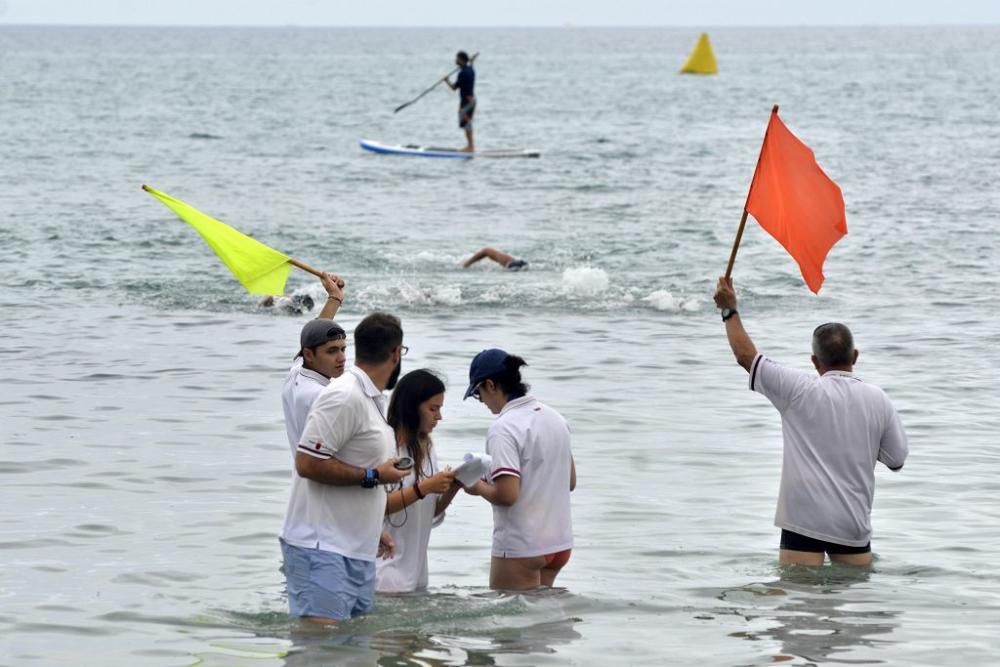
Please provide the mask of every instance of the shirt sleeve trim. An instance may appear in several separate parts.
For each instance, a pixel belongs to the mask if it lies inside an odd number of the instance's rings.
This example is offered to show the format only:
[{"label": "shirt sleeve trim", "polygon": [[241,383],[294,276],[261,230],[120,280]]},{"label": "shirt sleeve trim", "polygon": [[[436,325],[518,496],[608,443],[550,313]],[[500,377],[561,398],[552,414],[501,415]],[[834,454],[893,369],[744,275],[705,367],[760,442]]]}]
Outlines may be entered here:
[{"label": "shirt sleeve trim", "polygon": [[755,384],[757,371],[761,362],[764,358],[762,354],[758,354],[754,360],[751,367],[750,376],[750,380],[749,387],[751,391],[755,391]]},{"label": "shirt sleeve trim", "polygon": [[297,448],[297,452],[305,454],[315,458],[325,460],[333,458],[330,454],[320,451],[314,449],[300,443]]},{"label": "shirt sleeve trim", "polygon": [[520,471],[510,468],[497,468],[491,475],[491,480],[494,480],[501,476],[507,475],[511,475],[520,478]]}]

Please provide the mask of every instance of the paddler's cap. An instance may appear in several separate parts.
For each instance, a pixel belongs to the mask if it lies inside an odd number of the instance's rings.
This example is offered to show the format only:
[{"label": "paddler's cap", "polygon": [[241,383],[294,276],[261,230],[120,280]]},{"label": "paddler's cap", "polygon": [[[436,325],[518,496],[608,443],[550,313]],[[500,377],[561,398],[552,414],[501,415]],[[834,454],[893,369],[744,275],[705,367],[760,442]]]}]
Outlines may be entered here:
[{"label": "paddler's cap", "polygon": [[505,363],[510,355],[502,349],[494,348],[481,351],[475,356],[470,365],[469,376],[469,385],[462,400],[469,398],[480,384],[487,379],[505,372],[507,368]]},{"label": "paddler's cap", "polygon": [[309,322],[303,327],[300,337],[300,356],[304,348],[315,348],[332,340],[346,338],[346,334],[343,328],[332,320],[322,319],[314,319]]}]

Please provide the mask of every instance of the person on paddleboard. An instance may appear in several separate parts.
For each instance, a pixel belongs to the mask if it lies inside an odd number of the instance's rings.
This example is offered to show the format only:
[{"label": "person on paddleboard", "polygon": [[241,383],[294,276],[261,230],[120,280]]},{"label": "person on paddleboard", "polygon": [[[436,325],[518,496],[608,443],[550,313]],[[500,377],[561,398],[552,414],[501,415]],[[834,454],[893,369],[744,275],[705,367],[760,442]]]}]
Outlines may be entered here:
[{"label": "person on paddleboard", "polygon": [[856,377],[852,370],[859,357],[849,328],[835,321],[818,326],[813,332],[811,361],[818,375],[784,366],[759,353],[740,320],[732,278],[721,277],[713,300],[719,306],[730,346],[738,364],[749,373],[749,389],[766,396],[781,414],[783,438],[783,464],[774,525],[781,529],[779,560],[781,565],[822,566],[827,553],[833,562],[864,567],[871,565],[871,514],[875,480],[874,469],[878,461],[895,472],[902,468],[908,453],[907,437],[897,411],[883,390]]},{"label": "person on paddleboard", "polygon": [[453,90],[458,90],[460,96],[459,111],[458,115],[460,128],[464,130],[466,137],[467,143],[462,152],[474,152],[473,119],[476,108],[476,100],[474,92],[475,82],[475,72],[469,57],[465,51],[459,51],[456,55],[456,65],[461,68],[454,83],[449,79],[445,78],[445,83]]}]

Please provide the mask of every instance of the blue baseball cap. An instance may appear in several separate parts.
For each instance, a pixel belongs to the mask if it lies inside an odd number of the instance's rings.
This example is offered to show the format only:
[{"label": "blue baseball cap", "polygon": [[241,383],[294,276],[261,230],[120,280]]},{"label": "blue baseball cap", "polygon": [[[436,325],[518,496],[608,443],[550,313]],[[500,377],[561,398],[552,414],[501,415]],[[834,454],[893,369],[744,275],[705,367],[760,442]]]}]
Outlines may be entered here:
[{"label": "blue baseball cap", "polygon": [[479,384],[489,378],[503,373],[506,369],[505,362],[510,355],[506,351],[496,348],[491,348],[480,352],[475,356],[470,365],[469,376],[469,385],[465,393],[463,400],[471,396]]}]

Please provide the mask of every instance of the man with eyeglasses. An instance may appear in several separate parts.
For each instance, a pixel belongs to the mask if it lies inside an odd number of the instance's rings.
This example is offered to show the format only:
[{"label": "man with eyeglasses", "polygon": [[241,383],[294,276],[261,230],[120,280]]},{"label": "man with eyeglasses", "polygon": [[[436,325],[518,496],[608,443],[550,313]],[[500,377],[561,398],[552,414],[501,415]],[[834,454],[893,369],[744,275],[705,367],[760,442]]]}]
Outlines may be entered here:
[{"label": "man with eyeglasses", "polygon": [[327,626],[370,611],[374,604],[375,568],[387,496],[377,485],[399,482],[408,472],[396,468],[394,432],[385,420],[386,399],[383,392],[394,387],[401,371],[401,359],[408,350],[402,343],[403,334],[398,317],[384,313],[371,313],[354,330],[355,364],[321,391],[312,406],[295,453],[296,470],[281,539],[290,614]]},{"label": "man with eyeglasses", "polygon": [[859,566],[871,565],[871,511],[874,492],[874,467],[879,461],[895,472],[902,468],[908,453],[908,441],[896,409],[881,388],[863,382],[852,373],[858,357],[850,330],[841,323],[826,323],[814,329],[811,360],[819,376],[782,366],[759,353],[740,321],[732,279],[720,277],[714,299],[721,312],[729,343],[739,365],[749,373],[749,388],[766,396],[781,414],[783,438],[783,462],[775,525],[782,530],[778,561],[784,565],[821,566],[827,553],[833,562]]}]

